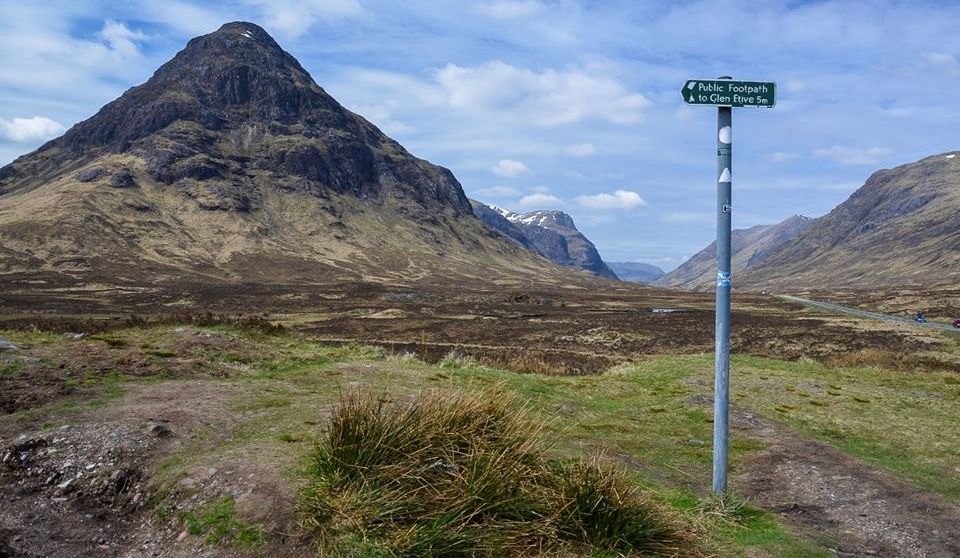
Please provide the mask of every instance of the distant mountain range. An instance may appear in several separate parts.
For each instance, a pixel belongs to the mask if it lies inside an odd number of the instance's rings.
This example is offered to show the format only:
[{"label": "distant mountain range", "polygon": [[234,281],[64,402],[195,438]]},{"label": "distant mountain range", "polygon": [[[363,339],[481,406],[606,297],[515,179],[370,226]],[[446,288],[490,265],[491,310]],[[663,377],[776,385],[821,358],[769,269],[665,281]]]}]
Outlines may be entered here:
[{"label": "distant mountain range", "polygon": [[471,200],[474,214],[488,225],[515,242],[559,265],[579,268],[609,279],[618,279],[617,274],[603,261],[594,245],[577,229],[573,220],[567,213],[555,210],[539,210],[522,214],[518,214],[499,207],[487,205],[475,200]]},{"label": "distant mountain range", "polygon": [[[731,237],[731,267],[734,278],[738,278],[743,271],[762,262],[788,241],[792,240],[814,222],[812,218],[799,215],[795,215],[775,225],[760,225],[745,229],[733,230]],[[712,242],[677,268],[656,280],[655,285],[677,287],[695,290],[709,290],[714,288],[716,283],[716,242]]]},{"label": "distant mountain range", "polygon": [[607,262],[607,264],[616,274],[621,280],[631,282],[646,284],[652,284],[666,274],[660,267],[650,264],[635,262]]},{"label": "distant mountain range", "polygon": [[[927,157],[917,162],[875,172],[860,188],[828,214],[816,219],[794,216],[776,225],[766,225],[732,231],[732,262],[734,285],[741,288],[786,291],[832,287],[853,288],[953,285],[960,284],[960,150]],[[716,262],[716,243],[712,243],[676,269],[657,280],[656,285],[702,290],[714,289]]]},{"label": "distant mountain range", "polygon": [[[565,212],[543,210],[520,214],[470,201],[451,172],[414,156],[366,120],[344,108],[315,82],[299,63],[257,25],[237,21],[192,41],[141,85],[132,88],[63,135],[0,169],[0,268],[6,292],[99,285],[145,291],[157,285],[276,284],[367,282],[395,284],[472,279],[517,284],[532,280],[567,285],[591,280],[582,270],[612,280],[618,276]],[[784,291],[812,288],[960,284],[960,152],[949,152],[873,174],[860,189],[827,215],[814,220],[798,215],[778,224],[736,231],[733,241],[735,287]],[[675,270],[655,280],[658,285],[712,290],[715,276],[715,256],[712,244]],[[658,270],[617,265],[625,280],[649,280]]]},{"label": "distant mountain range", "polygon": [[917,162],[875,172],[855,193],[828,214],[815,220],[794,238],[782,245],[758,264],[747,269],[738,282],[745,287],[784,290],[825,287],[860,287],[960,284],[960,150],[924,158]]},{"label": "distant mountain range", "polygon": [[[347,110],[317,85],[304,68],[258,25],[237,21],[193,40],[143,84],[133,88],[56,139],[0,169],[0,268],[6,289],[35,289],[39,285],[124,285],[139,289],[152,285],[216,284],[237,282],[287,284],[355,281],[410,284],[444,278],[502,278],[571,284],[587,276],[550,263],[491,230],[475,217],[471,205],[451,171],[415,157],[363,118]],[[566,246],[572,258],[581,258],[591,245],[570,240]]]}]

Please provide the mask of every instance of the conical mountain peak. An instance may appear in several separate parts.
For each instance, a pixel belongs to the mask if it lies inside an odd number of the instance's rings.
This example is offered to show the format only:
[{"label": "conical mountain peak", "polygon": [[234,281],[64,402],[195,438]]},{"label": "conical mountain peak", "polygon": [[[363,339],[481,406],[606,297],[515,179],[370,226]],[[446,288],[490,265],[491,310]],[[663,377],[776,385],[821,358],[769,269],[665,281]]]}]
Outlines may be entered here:
[{"label": "conical mountain peak", "polygon": [[[50,157],[49,170],[79,169],[97,158],[130,155],[142,162],[143,179],[172,187],[202,201],[203,208],[249,211],[261,207],[267,190],[295,191],[323,198],[331,194],[350,194],[365,199],[389,197],[436,211],[450,209],[459,214],[470,214],[470,205],[451,172],[416,159],[365,119],[347,110],[321,88],[293,56],[283,50],[263,28],[249,22],[231,22],[208,34],[196,37],[141,85],[132,88],[91,117],[40,149]],[[37,182],[27,177],[37,172],[15,163],[0,180],[0,191]]]},{"label": "conical mountain peak", "polygon": [[567,276],[566,271],[545,269],[542,259],[491,231],[476,218],[460,184],[450,171],[415,157],[365,119],[340,105],[265,30],[251,23],[234,22],[192,40],[149,78],[45,146],[0,169],[0,236],[0,271],[42,265],[57,272],[84,273],[109,280],[134,274],[149,282],[195,270],[204,277],[273,283],[339,281],[345,277],[373,281],[419,280],[442,270],[450,277],[527,274]]}]

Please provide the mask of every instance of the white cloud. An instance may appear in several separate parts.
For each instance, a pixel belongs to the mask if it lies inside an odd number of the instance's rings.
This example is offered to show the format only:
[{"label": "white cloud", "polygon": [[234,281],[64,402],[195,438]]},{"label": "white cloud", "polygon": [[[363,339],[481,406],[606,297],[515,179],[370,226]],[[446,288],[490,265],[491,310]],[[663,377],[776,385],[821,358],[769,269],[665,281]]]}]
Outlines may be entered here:
[{"label": "white cloud", "polygon": [[146,35],[139,31],[135,31],[128,28],[124,23],[115,21],[111,19],[106,19],[99,34],[108,44],[112,50],[126,57],[134,57],[140,54],[139,48],[136,42],[146,39]]},{"label": "white cloud", "polygon": [[383,105],[358,105],[349,109],[372,122],[386,134],[390,136],[401,136],[410,134],[416,131],[415,127],[410,126],[405,123],[394,118],[390,107]]},{"label": "white cloud", "polygon": [[521,191],[515,188],[506,186],[496,186],[492,187],[479,189],[475,191],[476,195],[485,196],[500,198],[512,197],[520,195]]},{"label": "white cloud", "polygon": [[530,169],[522,162],[509,159],[502,159],[488,169],[497,176],[506,177],[514,177],[523,174],[527,174],[531,173]]},{"label": "white cloud", "polygon": [[172,27],[183,31],[193,36],[212,32],[219,28],[224,22],[241,19],[240,15],[233,12],[236,7],[226,8],[224,6],[212,7],[193,5],[188,2],[176,0],[143,0],[137,9],[143,20],[162,22]]},{"label": "white cloud", "polygon": [[817,158],[828,159],[843,165],[872,165],[877,164],[883,160],[886,156],[892,153],[892,149],[879,147],[863,148],[858,148],[843,146],[832,146],[828,148],[821,148],[814,150],[814,154]]},{"label": "white cloud", "polygon": [[545,194],[550,192],[550,189],[546,186],[540,185],[542,186],[537,186],[532,189],[536,193],[541,193]]},{"label": "white cloud", "polygon": [[50,139],[59,135],[65,131],[65,127],[61,124],[49,118],[39,116],[35,116],[31,118],[23,118],[17,117],[10,120],[0,119],[0,135],[6,139],[17,142],[27,142]]},{"label": "white cloud", "polygon": [[517,67],[501,61],[492,61],[475,67],[465,67],[449,64],[436,72],[435,78],[445,93],[447,102],[452,107],[474,112],[487,111],[514,119],[523,119],[544,126],[574,123],[589,118],[599,119],[618,124],[635,124],[641,120],[643,110],[650,106],[650,101],[642,94],[630,92],[626,87],[611,77],[591,74],[583,70],[564,70],[546,69],[539,72]]},{"label": "white cloud", "polygon": [[317,21],[336,21],[344,18],[355,17],[362,14],[363,10],[357,0],[247,0],[247,3],[259,8],[264,26],[271,30],[275,30],[291,38],[295,38],[305,34]]},{"label": "white cloud", "polygon": [[960,64],[960,61],[953,55],[949,53],[939,52],[931,52],[926,54],[926,58],[929,63],[936,66],[955,66]]},{"label": "white cloud", "polygon": [[636,192],[624,190],[617,190],[612,194],[606,193],[602,193],[594,195],[583,195],[579,196],[574,200],[580,205],[592,209],[612,209],[629,210],[639,208],[647,205],[647,202]]},{"label": "white cloud", "polygon": [[540,193],[535,193],[523,197],[517,204],[519,206],[528,209],[536,208],[537,209],[548,209],[563,205],[563,200],[553,195]]},{"label": "white cloud", "polygon": [[800,155],[795,152],[773,152],[768,157],[771,161],[776,162],[785,162],[797,159]]},{"label": "white cloud", "polygon": [[483,3],[476,6],[475,10],[482,15],[498,19],[517,19],[530,17],[538,14],[544,9],[544,5],[540,2],[535,0],[495,0],[495,1]]},{"label": "white cloud", "polygon": [[567,147],[564,152],[567,155],[574,157],[587,157],[593,155],[595,152],[595,147],[589,143],[579,143]]},{"label": "white cloud", "polygon": [[930,66],[943,70],[950,75],[960,75],[960,61],[954,54],[943,52],[930,52],[925,55],[926,62]]}]

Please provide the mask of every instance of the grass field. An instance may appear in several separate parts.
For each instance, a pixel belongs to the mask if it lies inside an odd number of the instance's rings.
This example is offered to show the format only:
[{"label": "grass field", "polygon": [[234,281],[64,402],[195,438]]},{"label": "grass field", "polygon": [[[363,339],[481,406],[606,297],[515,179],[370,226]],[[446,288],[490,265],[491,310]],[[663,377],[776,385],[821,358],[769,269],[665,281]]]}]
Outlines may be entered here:
[{"label": "grass field", "polygon": [[[270,542],[271,519],[230,495],[214,491],[201,498],[206,508],[191,504],[191,490],[182,483],[202,471],[246,467],[258,472],[269,469],[289,495],[305,483],[305,462],[341,396],[361,389],[393,402],[436,390],[476,392],[498,389],[519,396],[538,420],[544,420],[551,458],[581,458],[599,453],[607,464],[621,468],[654,500],[672,509],[698,532],[705,545],[726,556],[829,556],[831,537],[797,533],[776,515],[751,504],[710,503],[712,355],[658,356],[619,366],[600,375],[573,377],[521,374],[493,369],[453,353],[436,364],[426,364],[411,354],[387,355],[382,349],[362,346],[325,346],[300,335],[282,332],[270,334],[233,328],[156,326],[121,329],[97,338],[74,340],[44,333],[0,332],[1,336],[28,347],[34,361],[6,354],[0,357],[0,382],[56,374],[64,360],[72,363],[75,373],[64,379],[75,393],[21,409],[0,419],[3,439],[30,428],[51,429],[80,420],[95,421],[137,411],[143,401],[156,399],[158,390],[183,395],[183,407],[212,408],[203,423],[180,429],[188,433],[153,464],[151,505],[170,521],[187,521],[190,533],[207,542],[230,545],[233,532],[246,544]],[[811,361],[789,362],[736,355],[732,363],[732,403],[736,411],[830,444],[865,463],[872,464],[923,489],[960,502],[960,431],[960,379],[955,373],[922,371],[908,372],[869,367],[832,367]],[[732,486],[771,441],[749,430],[734,428],[731,448]],[[286,498],[282,514],[295,515],[294,499]],[[230,527],[217,529],[218,517]]]}]

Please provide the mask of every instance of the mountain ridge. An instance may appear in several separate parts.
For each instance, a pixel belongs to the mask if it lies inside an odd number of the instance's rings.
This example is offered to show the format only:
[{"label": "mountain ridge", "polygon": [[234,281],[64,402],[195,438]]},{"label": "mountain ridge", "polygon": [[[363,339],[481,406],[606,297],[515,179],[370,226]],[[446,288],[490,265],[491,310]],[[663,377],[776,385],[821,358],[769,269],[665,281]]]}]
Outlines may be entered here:
[{"label": "mountain ridge", "polygon": [[564,212],[557,210],[535,210],[522,215],[494,205],[487,205],[475,200],[470,200],[474,210],[474,214],[488,225],[524,247],[559,265],[579,268],[603,278],[618,280],[617,276],[602,259],[592,242],[577,229],[572,217]]},{"label": "mountain ridge", "polygon": [[251,23],[234,22],[192,40],[144,83],[132,88],[62,135],[0,169],[0,272],[11,280],[140,285],[156,285],[190,276],[203,281],[316,282],[340,281],[417,282],[439,277],[539,277],[541,281],[576,282],[581,277],[547,263],[496,234],[474,217],[471,206],[453,172],[416,157],[360,116],[349,111],[327,94],[291,55],[282,49],[263,29]]},{"label": "mountain ridge", "polygon": [[[801,215],[794,215],[774,225],[759,225],[745,229],[732,230],[731,241],[731,269],[735,279],[748,268],[759,264],[776,251],[783,243],[788,242],[813,222],[812,218]],[[657,279],[654,284],[660,286],[678,287],[695,290],[709,290],[714,287],[716,279],[716,240],[672,271]]]},{"label": "mountain ridge", "polygon": [[826,215],[819,218],[799,235],[781,246],[761,263],[745,272],[739,282],[748,288],[805,289],[823,287],[865,287],[952,284],[960,283],[960,150],[925,157],[918,161],[875,172],[855,192]]}]

